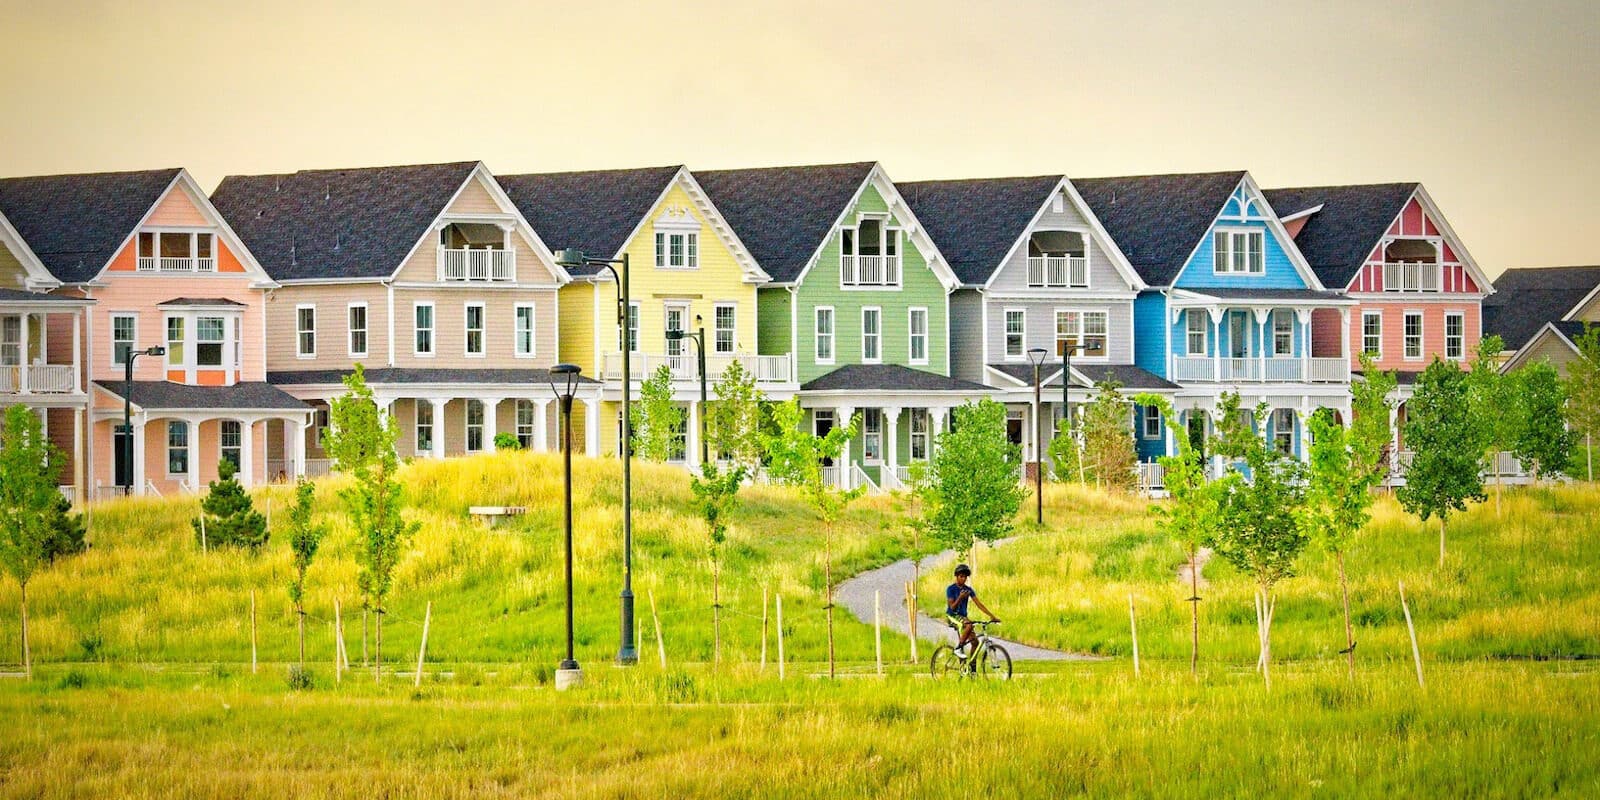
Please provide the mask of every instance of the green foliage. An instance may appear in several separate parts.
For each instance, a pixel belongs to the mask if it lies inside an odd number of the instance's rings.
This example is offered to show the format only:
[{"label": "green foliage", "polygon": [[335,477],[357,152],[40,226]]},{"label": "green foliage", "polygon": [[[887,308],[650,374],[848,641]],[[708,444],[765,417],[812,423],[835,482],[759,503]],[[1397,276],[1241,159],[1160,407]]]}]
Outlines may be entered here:
[{"label": "green foliage", "polygon": [[1592,481],[1592,443],[1595,437],[1600,435],[1600,325],[1586,323],[1582,335],[1575,340],[1579,356],[1567,365],[1568,403],[1565,416],[1575,434],[1583,439],[1586,448],[1585,467],[1587,477]]},{"label": "green foliage", "polygon": [[682,453],[677,452],[679,446],[678,433],[685,423],[686,411],[673,400],[673,379],[670,367],[664,363],[647,379],[641,383],[639,400],[630,406],[632,418],[631,422],[635,448],[634,452],[640,459],[662,463]]},{"label": "green foliage", "polygon": [[1395,492],[1404,509],[1425,521],[1436,516],[1444,524],[1450,514],[1465,510],[1469,501],[1486,499],[1480,471],[1482,450],[1475,444],[1483,439],[1468,400],[1471,393],[1466,374],[1453,363],[1436,359],[1422,372],[1408,405],[1403,437],[1414,455],[1406,473],[1406,483]]},{"label": "green foliage", "polygon": [[1256,430],[1257,416],[1265,417],[1265,406],[1253,410],[1243,407],[1240,394],[1236,391],[1225,393],[1219,397],[1215,423],[1215,432],[1210,444],[1215,453],[1234,462],[1245,462],[1250,455],[1258,453],[1261,439]]},{"label": "green foliage", "polygon": [[1387,475],[1388,469],[1385,456],[1393,443],[1393,431],[1390,413],[1392,409],[1390,399],[1399,384],[1395,372],[1378,370],[1371,354],[1364,353],[1359,356],[1363,378],[1351,383],[1352,405],[1347,440],[1353,451],[1352,456],[1358,463],[1371,465],[1375,485]]},{"label": "green foliage", "polygon": [[521,449],[521,440],[514,434],[506,432],[502,432],[494,435],[493,440],[494,445],[497,450],[517,450]]},{"label": "green foliage", "polygon": [[728,518],[734,506],[736,497],[746,475],[743,466],[733,465],[722,471],[713,462],[701,465],[702,475],[691,477],[691,491],[699,511],[706,523],[710,539],[709,556],[714,563],[719,560],[720,549],[725,540],[728,527]]},{"label": "green foliage", "polygon": [[1121,383],[1109,380],[1098,383],[1095,399],[1085,407],[1083,425],[1083,456],[1088,474],[1092,476],[1097,486],[1130,491],[1135,487],[1137,478],[1135,471],[1137,456],[1130,419],[1130,407],[1126,398],[1120,391]]},{"label": "green foliage", "polygon": [[836,425],[824,436],[818,438],[804,422],[804,412],[797,398],[771,406],[776,429],[766,440],[769,476],[774,482],[800,488],[823,522],[832,522],[844,506],[864,493],[862,486],[845,493],[823,481],[823,461],[834,460],[842,471],[850,466],[839,461],[845,444],[856,436],[860,422],[859,414],[842,425]]},{"label": "green foliage", "polygon": [[201,501],[202,515],[191,521],[196,543],[208,547],[237,547],[259,552],[266,544],[270,535],[263,515],[254,510],[252,500],[236,476],[236,468],[230,460],[220,460],[218,464],[218,480],[210,482],[208,494]]},{"label": "green foliage", "polygon": [[1057,420],[1055,434],[1047,447],[1055,480],[1061,482],[1078,482],[1087,477],[1084,465],[1080,463],[1081,446],[1076,431],[1070,429],[1069,419]]},{"label": "green foliage", "polygon": [[1307,422],[1311,437],[1308,453],[1306,503],[1300,510],[1301,527],[1329,552],[1336,554],[1344,552],[1350,541],[1368,522],[1376,488],[1385,477],[1384,459],[1385,447],[1392,442],[1389,420],[1389,396],[1397,382],[1393,372],[1375,370],[1370,355],[1362,354],[1363,380],[1352,383],[1352,420],[1348,430],[1336,420],[1332,410],[1320,407]]},{"label": "green foliage", "polygon": [[923,493],[930,534],[934,540],[963,554],[969,553],[974,541],[995,542],[1010,532],[1024,495],[1017,476],[1021,460],[1020,448],[1008,440],[1006,433],[1006,411],[1003,405],[987,398],[955,408],[950,429],[939,435],[932,461],[932,478]]},{"label": "green foliage", "polygon": [[55,549],[58,507],[61,497],[57,488],[59,453],[44,435],[39,417],[25,405],[12,405],[5,409],[0,437],[0,564],[24,589],[35,574],[50,563]]},{"label": "green foliage", "polygon": [[1578,435],[1567,427],[1564,413],[1569,399],[1564,385],[1555,367],[1547,361],[1541,361],[1522,368],[1506,377],[1513,388],[1517,425],[1510,449],[1521,464],[1539,479],[1563,473],[1568,469]]},{"label": "green foliage", "polygon": [[1134,401],[1139,405],[1157,407],[1176,445],[1175,455],[1158,457],[1157,461],[1164,470],[1164,485],[1170,501],[1154,508],[1158,527],[1182,546],[1191,561],[1198,550],[1210,544],[1216,529],[1221,523],[1222,486],[1207,479],[1203,454],[1195,446],[1171,404],[1165,397],[1148,393],[1135,396]]},{"label": "green foliage", "polygon": [[1492,335],[1483,338],[1466,376],[1466,403],[1474,445],[1479,451],[1482,465],[1489,465],[1496,453],[1511,449],[1518,436],[1522,421],[1519,411],[1517,387],[1514,380],[1498,369],[1498,355],[1504,348],[1502,338]]},{"label": "green foliage", "polygon": [[59,558],[84,552],[88,546],[85,540],[86,530],[82,514],[73,513],[70,501],[58,493],[48,519],[51,531],[46,548],[46,558],[52,563]]},{"label": "green foliage", "polygon": [[314,522],[315,485],[309,480],[302,478],[295,487],[295,501],[287,512],[289,543],[292,555],[292,564],[295,574],[289,585],[289,598],[299,612],[303,610],[305,579],[308,570],[326,533],[326,527]]},{"label": "green foliage", "polygon": [[[1296,516],[1305,501],[1305,468],[1299,460],[1284,454],[1266,437],[1247,434],[1243,413],[1223,417],[1235,421],[1219,438],[1248,470],[1248,479],[1238,465],[1216,482],[1222,486],[1221,522],[1211,538],[1216,553],[1253,578],[1262,592],[1269,592],[1277,582],[1293,574],[1294,564],[1309,541]],[[1237,410],[1239,403],[1238,393],[1228,393],[1222,397],[1223,405]],[[1255,409],[1254,418],[1265,418],[1267,407],[1264,402]]]},{"label": "green foliage", "polygon": [[741,467],[748,473],[759,466],[765,454],[763,443],[763,406],[766,402],[765,394],[757,388],[754,373],[746,370],[740,360],[734,359],[715,384],[716,400],[710,402],[706,414],[706,434],[710,450],[714,457],[724,458]]}]

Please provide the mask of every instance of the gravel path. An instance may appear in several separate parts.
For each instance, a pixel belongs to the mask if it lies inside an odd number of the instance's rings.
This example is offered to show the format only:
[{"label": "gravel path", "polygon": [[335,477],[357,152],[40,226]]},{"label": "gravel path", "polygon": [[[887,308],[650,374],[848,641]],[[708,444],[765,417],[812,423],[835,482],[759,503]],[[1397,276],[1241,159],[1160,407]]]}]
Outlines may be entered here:
[{"label": "gravel path", "polygon": [[[881,592],[884,626],[903,635],[909,635],[909,621],[905,609],[904,586],[913,576],[913,563],[909,558],[855,576],[842,582],[835,591],[835,603],[847,609],[866,624],[872,624],[874,609],[874,592]],[[1014,661],[1098,660],[1094,657],[1029,646],[996,637],[995,641],[1002,643]],[[955,643],[956,633],[943,622],[918,613],[918,637],[928,641]],[[952,560],[956,554],[952,549],[921,559],[920,568],[923,573]],[[1008,540],[1003,540],[994,546],[1004,545]]]}]

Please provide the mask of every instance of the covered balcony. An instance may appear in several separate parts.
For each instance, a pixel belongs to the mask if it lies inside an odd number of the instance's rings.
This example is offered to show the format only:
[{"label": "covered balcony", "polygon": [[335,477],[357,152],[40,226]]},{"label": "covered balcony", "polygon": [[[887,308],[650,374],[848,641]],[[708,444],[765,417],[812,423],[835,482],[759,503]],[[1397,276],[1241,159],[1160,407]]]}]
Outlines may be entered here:
[{"label": "covered balcony", "polygon": [[1089,269],[1085,239],[1082,233],[1071,231],[1046,231],[1035,231],[1029,239],[1028,272],[1028,286],[1033,287],[1070,288],[1089,288]]},{"label": "covered balcony", "polygon": [[1314,335],[1312,313],[1319,309],[1334,309],[1340,316],[1340,331],[1348,329],[1350,302],[1330,293],[1295,290],[1231,290],[1225,298],[1220,291],[1203,295],[1193,292],[1175,293],[1171,307],[1171,379],[1181,383],[1348,383],[1350,379],[1348,337],[1338,335],[1320,338]]},{"label": "covered balcony", "polygon": [[440,280],[466,282],[514,282],[516,275],[515,251],[511,246],[512,226],[510,222],[454,222],[445,224],[439,231],[438,259]]},{"label": "covered balcony", "polygon": [[83,316],[90,301],[36,294],[17,290],[0,290],[0,396],[7,402],[27,401],[32,396],[42,400],[63,395],[83,396],[82,345]]}]

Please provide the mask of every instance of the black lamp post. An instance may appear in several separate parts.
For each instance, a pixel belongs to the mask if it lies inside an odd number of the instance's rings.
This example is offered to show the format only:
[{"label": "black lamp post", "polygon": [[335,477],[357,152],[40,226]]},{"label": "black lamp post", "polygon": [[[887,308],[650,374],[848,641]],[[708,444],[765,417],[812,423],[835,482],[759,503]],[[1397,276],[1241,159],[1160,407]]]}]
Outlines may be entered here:
[{"label": "black lamp post", "polygon": [[140,351],[129,350],[125,362],[124,405],[124,419],[120,431],[124,436],[124,451],[121,455],[126,459],[126,480],[123,485],[124,496],[131,495],[134,477],[134,453],[133,430],[131,424],[131,396],[133,388],[134,362],[138,356],[146,355],[159,357],[165,355],[165,347],[157,345]]},{"label": "black lamp post", "polygon": [[632,433],[630,403],[632,333],[631,328],[629,273],[629,255],[625,251],[619,259],[604,259],[588,258],[581,249],[567,248],[557,253],[557,263],[564,267],[596,266],[610,272],[618,286],[617,313],[622,339],[621,356],[622,370],[622,432],[619,450],[622,461],[624,560],[623,588],[620,595],[621,629],[617,663],[624,666],[637,664],[634,628],[634,595],[631,589],[631,547],[632,543],[631,476]]},{"label": "black lamp post", "polygon": [[564,509],[566,621],[566,658],[560,663],[557,675],[557,689],[563,689],[581,682],[581,673],[574,654],[573,569],[573,535],[571,409],[580,370],[576,365],[562,363],[550,368],[550,381],[552,389],[559,401],[562,425],[562,436],[564,491],[563,502]]},{"label": "black lamp post", "polygon": [[697,357],[700,392],[700,403],[698,419],[698,436],[701,446],[701,462],[702,466],[709,461],[705,417],[708,398],[705,342],[705,333],[700,315],[696,315],[697,330],[693,332],[678,330],[665,331],[667,341],[693,340],[697,347]]},{"label": "black lamp post", "polygon": [[1035,438],[1036,508],[1036,524],[1043,525],[1042,507],[1043,439],[1041,369],[1048,352],[1042,348],[1032,348],[1026,353],[1033,366]]}]

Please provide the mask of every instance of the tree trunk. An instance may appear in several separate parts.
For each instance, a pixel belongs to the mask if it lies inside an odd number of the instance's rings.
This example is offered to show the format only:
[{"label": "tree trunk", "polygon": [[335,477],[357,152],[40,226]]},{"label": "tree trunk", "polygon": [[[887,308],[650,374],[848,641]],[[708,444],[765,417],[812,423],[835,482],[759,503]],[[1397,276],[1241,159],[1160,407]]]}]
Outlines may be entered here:
[{"label": "tree trunk", "polygon": [[369,621],[370,609],[364,606],[363,611],[362,644],[361,645],[361,664],[364,669],[369,663],[369,657],[368,640],[370,623]]},{"label": "tree trunk", "polygon": [[1271,588],[1262,588],[1263,615],[1262,638],[1262,673],[1266,689],[1270,692],[1271,688],[1270,670],[1271,650],[1271,625],[1275,610],[1275,601],[1271,596]]},{"label": "tree trunk", "polygon": [[300,605],[297,604],[299,651],[299,659],[302,669],[305,663],[305,613]]},{"label": "tree trunk", "polygon": [[1344,622],[1346,637],[1346,650],[1349,668],[1349,673],[1352,681],[1355,677],[1355,644],[1353,640],[1350,612],[1348,587],[1342,551],[1337,554],[1337,561],[1341,586]]},{"label": "tree trunk", "polygon": [[831,523],[825,523],[825,606],[827,625],[828,653],[828,672],[830,680],[835,677],[835,646],[832,588],[831,575],[831,550],[832,528]]},{"label": "tree trunk", "polygon": [[713,558],[713,612],[714,634],[714,650],[713,661],[714,665],[720,665],[720,594],[718,562]]},{"label": "tree trunk", "polygon": [[26,588],[26,582],[19,582],[20,594],[20,609],[22,657],[25,676],[31,680],[32,676],[32,668],[27,595]]},{"label": "tree trunk", "polygon": [[1439,543],[1440,547],[1440,560],[1439,564],[1442,569],[1445,565],[1446,551],[1446,517],[1440,514],[1440,539]]},{"label": "tree trunk", "polygon": [[1189,553],[1191,574],[1191,596],[1190,600],[1191,610],[1191,676],[1197,676],[1198,653],[1198,605],[1199,601],[1198,590],[1198,582],[1197,549],[1191,549]]},{"label": "tree trunk", "polygon": [[381,659],[382,625],[384,610],[380,607],[375,614],[373,659],[375,683],[381,682]]}]

